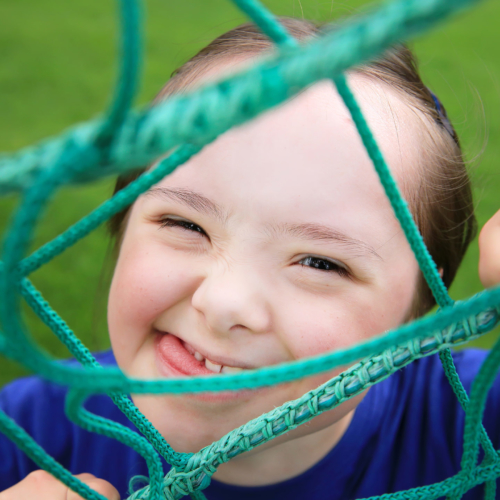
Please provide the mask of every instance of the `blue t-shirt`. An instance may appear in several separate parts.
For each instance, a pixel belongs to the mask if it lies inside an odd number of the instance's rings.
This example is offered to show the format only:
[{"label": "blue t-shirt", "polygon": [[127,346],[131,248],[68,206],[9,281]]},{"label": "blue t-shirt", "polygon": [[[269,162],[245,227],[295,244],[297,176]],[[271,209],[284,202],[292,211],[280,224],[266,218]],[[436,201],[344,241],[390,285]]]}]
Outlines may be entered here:
[{"label": "blue t-shirt", "polygon": [[[349,428],[335,447],[313,467],[296,477],[273,485],[256,487],[241,487],[224,484],[214,480],[204,492],[209,500],[299,500],[348,500],[368,497],[434,483],[456,474],[460,468],[464,414],[446,379],[438,357],[434,355],[417,361],[371,388],[356,410]],[[147,469],[143,459],[132,450],[109,438],[88,432],[69,422],[64,413],[65,388],[33,377],[16,380],[0,392],[0,408],[14,419],[53,457],[74,473],[88,472],[113,484],[125,499],[128,495],[128,481],[134,475],[147,475]],[[24,456],[13,444],[0,434],[0,491],[16,483],[38,467]],[[496,448],[500,448],[500,377],[490,392],[483,424]],[[477,350],[466,350],[454,355],[458,372],[467,391],[487,353]],[[86,407],[93,412],[134,428],[106,395],[96,395],[88,400]],[[482,498],[483,486],[478,486],[465,495],[465,499]],[[112,354],[108,352],[98,356],[102,364],[115,363]]]}]

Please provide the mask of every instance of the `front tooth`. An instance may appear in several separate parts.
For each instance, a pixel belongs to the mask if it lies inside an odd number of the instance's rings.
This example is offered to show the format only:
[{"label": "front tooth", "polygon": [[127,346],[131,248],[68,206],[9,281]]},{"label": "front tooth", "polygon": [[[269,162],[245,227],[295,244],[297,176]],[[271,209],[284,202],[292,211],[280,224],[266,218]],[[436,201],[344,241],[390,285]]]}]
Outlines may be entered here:
[{"label": "front tooth", "polygon": [[229,374],[233,374],[241,372],[244,369],[240,367],[224,366],[223,365],[221,372],[222,373]]},{"label": "front tooth", "polygon": [[194,356],[197,361],[203,361],[205,359],[199,352],[195,351]]},{"label": "front tooth", "polygon": [[209,360],[210,359],[205,359],[205,364],[206,368],[215,373],[220,373],[222,368],[222,365],[215,363]]}]

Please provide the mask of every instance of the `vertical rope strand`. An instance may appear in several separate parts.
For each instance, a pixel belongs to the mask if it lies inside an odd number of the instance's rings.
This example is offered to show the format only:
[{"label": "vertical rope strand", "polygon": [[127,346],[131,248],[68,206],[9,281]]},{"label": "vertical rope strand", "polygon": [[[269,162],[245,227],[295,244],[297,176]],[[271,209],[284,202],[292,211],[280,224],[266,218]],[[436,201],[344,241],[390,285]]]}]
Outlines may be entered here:
[{"label": "vertical rope strand", "polygon": [[120,6],[121,30],[121,64],[113,100],[104,123],[96,141],[99,146],[107,146],[125,119],[130,109],[137,91],[139,82],[141,61],[141,22],[140,9],[137,0],[119,0]]},{"label": "vertical rope strand", "polygon": [[[458,400],[466,413],[469,406],[469,398],[459,378],[451,353],[451,349],[445,349],[439,353],[440,359],[444,369],[445,374]],[[481,430],[480,441],[485,451],[487,457],[492,460],[498,456],[498,455],[494,447],[483,426],[481,426]]]},{"label": "vertical rope strand", "polygon": [[411,247],[422,272],[439,306],[444,307],[452,305],[453,303],[440,276],[436,265],[431,256],[415,223],[407,204],[403,198],[373,135],[364,117],[358,104],[347,83],[346,79],[344,75],[335,78],[335,83],[338,91],[349,111],[368,154],[373,164],[397,218]]},{"label": "vertical rope strand", "polygon": [[486,399],[489,390],[497,374],[500,367],[500,340],[497,340],[481,367],[472,384],[471,393],[468,411],[466,413],[464,436],[464,451],[462,459],[462,469],[470,474],[475,464],[479,450],[479,439],[482,417],[486,403]]},{"label": "vertical rope strand", "polygon": [[297,44],[294,38],[290,36],[285,27],[277,21],[276,17],[257,0],[233,0],[237,7],[249,17],[261,30],[268,37],[281,49],[292,48],[296,46]]}]

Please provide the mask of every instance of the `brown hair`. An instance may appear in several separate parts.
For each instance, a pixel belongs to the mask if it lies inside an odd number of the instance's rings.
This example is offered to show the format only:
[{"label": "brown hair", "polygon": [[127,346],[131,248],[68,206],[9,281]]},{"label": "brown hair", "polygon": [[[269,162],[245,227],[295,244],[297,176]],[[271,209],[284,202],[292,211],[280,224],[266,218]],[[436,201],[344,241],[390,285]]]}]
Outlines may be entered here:
[{"label": "brown hair", "polygon": [[[422,175],[412,181],[412,189],[404,189],[407,201],[429,251],[441,272],[446,287],[450,286],[467,249],[476,232],[476,221],[473,210],[471,185],[463,159],[459,142],[453,129],[448,130],[443,126],[442,117],[438,112],[432,95],[419,76],[415,59],[411,51],[405,45],[399,45],[388,50],[379,59],[353,69],[357,72],[388,85],[403,97],[422,122],[424,137],[421,145]],[[248,55],[249,58],[272,49],[273,44],[254,24],[246,23],[218,37],[175,71],[152,103],[158,103],[174,93],[182,93],[197,84],[210,68],[221,62]],[[279,18],[290,34],[300,41],[316,36],[321,33],[321,25],[308,20],[289,18]],[[421,273],[410,316],[414,318],[423,315],[432,308],[435,303],[433,296]],[[119,240],[123,232],[128,208],[113,217],[109,222],[110,232]],[[143,170],[118,177],[115,193],[126,186],[140,175]]]}]

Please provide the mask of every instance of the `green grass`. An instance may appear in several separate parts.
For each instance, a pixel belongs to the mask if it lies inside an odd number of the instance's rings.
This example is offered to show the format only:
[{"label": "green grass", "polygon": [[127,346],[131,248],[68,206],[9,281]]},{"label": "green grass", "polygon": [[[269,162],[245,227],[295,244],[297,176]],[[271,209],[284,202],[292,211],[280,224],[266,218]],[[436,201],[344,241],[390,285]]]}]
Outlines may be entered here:
[{"label": "green grass", "polygon": [[[116,1],[76,0],[69,2],[61,0],[1,0],[0,9],[0,151],[11,151],[58,133],[75,123],[89,119],[102,112],[109,101],[116,69],[117,18],[115,14]],[[478,219],[482,225],[498,208],[500,143],[500,63],[498,58],[500,3],[490,0],[415,41],[413,45],[420,60],[425,81],[441,98],[458,130],[471,165]],[[181,1],[149,0],[145,4],[145,52],[144,73],[137,105],[146,104],[161,87],[174,69],[217,35],[244,21],[244,17],[226,0],[185,0]],[[32,275],[33,282],[84,342],[93,350],[108,347],[105,314],[107,289],[112,266],[105,229],[99,230]],[[112,178],[92,185],[63,189],[52,202],[37,233],[33,248],[52,238],[108,197],[112,188]],[[353,13],[367,6],[363,1],[274,0],[265,2],[275,13],[327,20]],[[482,289],[477,274],[478,249],[477,242],[472,245],[451,291],[455,299],[465,298]],[[26,311],[27,322],[35,338],[52,354],[59,357],[67,357],[67,351],[30,312]],[[0,385],[24,373],[21,367],[0,357]],[[4,231],[17,200],[15,196],[0,198],[0,232]],[[499,331],[486,337],[479,343],[487,348]]]}]

